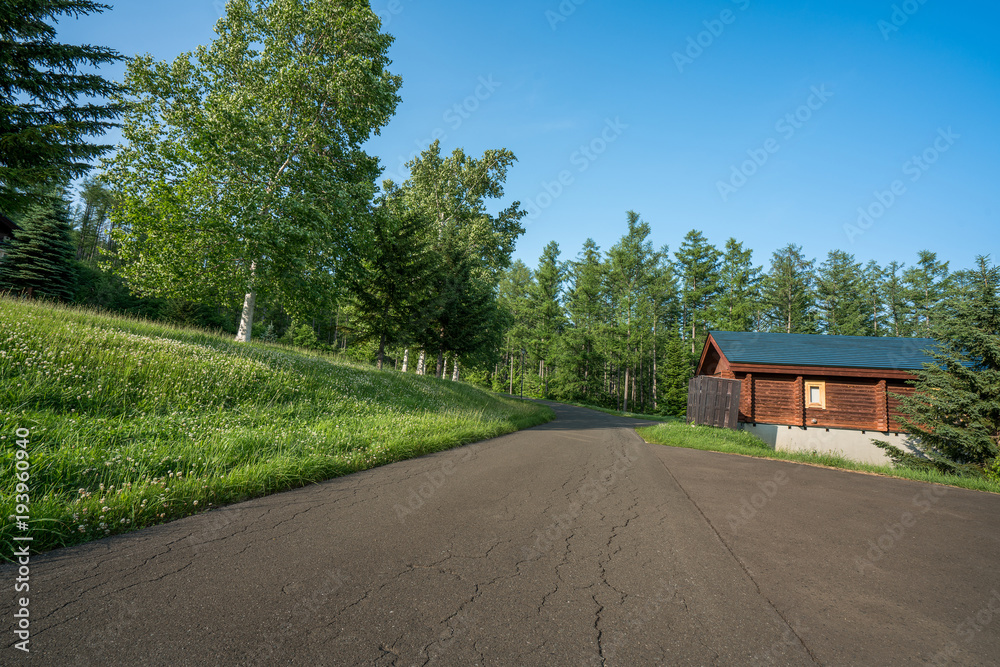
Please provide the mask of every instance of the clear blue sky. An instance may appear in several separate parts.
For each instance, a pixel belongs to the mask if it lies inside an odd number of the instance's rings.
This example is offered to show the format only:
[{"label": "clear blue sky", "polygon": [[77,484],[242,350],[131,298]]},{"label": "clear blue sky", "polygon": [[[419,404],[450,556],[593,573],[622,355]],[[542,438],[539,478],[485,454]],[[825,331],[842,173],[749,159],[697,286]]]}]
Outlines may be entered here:
[{"label": "clear blue sky", "polygon": [[[653,226],[652,242],[676,249],[687,230],[698,228],[720,248],[731,235],[754,249],[756,262],[766,265],[772,251],[794,241],[819,260],[836,247],[855,254],[858,260],[914,262],[918,249],[934,250],[955,269],[971,267],[975,254],[989,254],[1000,263],[1000,168],[1000,10],[994,1],[844,0],[829,2],[743,0],[614,2],[595,0],[517,0],[485,3],[453,0],[374,0],[372,6],[394,38],[392,72],[403,76],[402,101],[389,125],[367,145],[392,175],[438,131],[445,151],[460,147],[477,156],[488,148],[507,147],[519,158],[508,179],[506,202],[517,198],[533,212],[515,255],[533,267],[546,242],[556,239],[566,259],[575,256],[588,235],[606,250],[623,234],[627,209],[635,209]],[[61,39],[111,46],[127,56],[147,52],[166,60],[211,40],[222,0],[121,0],[110,12],[60,24]],[[870,213],[859,226],[859,206]],[[120,81],[120,68],[106,73]]]}]

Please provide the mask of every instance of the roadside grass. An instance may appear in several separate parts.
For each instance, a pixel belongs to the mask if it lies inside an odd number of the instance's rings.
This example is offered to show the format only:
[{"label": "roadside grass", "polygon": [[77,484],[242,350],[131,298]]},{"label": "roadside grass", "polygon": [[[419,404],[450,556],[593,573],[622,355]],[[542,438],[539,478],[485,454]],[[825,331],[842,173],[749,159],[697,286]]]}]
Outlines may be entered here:
[{"label": "roadside grass", "polygon": [[[0,298],[0,514],[0,542],[8,544],[19,534],[14,515],[28,515],[34,553],[161,523],[216,507],[496,436],[551,420],[555,413],[542,405],[501,397],[462,383],[385,371],[275,344],[239,344],[214,333],[66,307]],[[18,459],[17,429],[28,429],[26,482],[16,479],[26,464]],[[19,512],[17,495],[26,489],[31,502]]]},{"label": "roadside grass", "polygon": [[940,484],[1000,494],[1000,483],[984,478],[954,476],[935,471],[916,470],[888,465],[880,465],[857,462],[834,454],[818,452],[793,452],[773,450],[765,443],[749,433],[705,426],[694,426],[680,422],[662,424],[636,429],[637,433],[649,443],[764,458],[775,459],[872,474]]}]

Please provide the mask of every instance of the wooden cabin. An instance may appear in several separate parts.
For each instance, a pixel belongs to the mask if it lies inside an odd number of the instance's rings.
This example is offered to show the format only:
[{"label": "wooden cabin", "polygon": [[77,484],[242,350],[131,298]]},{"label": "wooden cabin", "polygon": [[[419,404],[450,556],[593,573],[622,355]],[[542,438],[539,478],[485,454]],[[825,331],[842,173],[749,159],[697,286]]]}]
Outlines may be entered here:
[{"label": "wooden cabin", "polygon": [[[913,377],[911,371],[920,369],[933,358],[925,351],[937,344],[931,338],[866,337],[768,333],[710,332],[695,374],[735,379],[741,382],[739,416],[742,428],[754,433],[778,449],[813,449],[817,451],[835,451],[860,460],[884,462],[884,453],[870,444],[871,438],[890,441],[905,449],[906,434],[900,432],[898,395],[911,395],[914,389],[905,383]],[[779,426],[785,431],[800,430],[795,433],[779,433]]]}]

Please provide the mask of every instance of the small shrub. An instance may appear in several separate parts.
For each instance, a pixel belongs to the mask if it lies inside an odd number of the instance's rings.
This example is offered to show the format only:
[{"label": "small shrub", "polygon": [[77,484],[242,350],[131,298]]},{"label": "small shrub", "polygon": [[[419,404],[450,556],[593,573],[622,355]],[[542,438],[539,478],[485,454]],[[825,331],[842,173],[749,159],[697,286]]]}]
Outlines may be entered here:
[{"label": "small shrub", "polygon": [[985,476],[992,481],[1000,483],[1000,455],[992,460],[992,462],[988,463],[984,470]]}]

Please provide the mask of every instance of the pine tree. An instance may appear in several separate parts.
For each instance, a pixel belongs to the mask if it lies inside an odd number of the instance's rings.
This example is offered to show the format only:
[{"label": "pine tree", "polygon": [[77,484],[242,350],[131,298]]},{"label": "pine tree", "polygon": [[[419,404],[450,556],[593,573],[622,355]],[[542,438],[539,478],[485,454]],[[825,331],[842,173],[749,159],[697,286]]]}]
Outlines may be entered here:
[{"label": "pine tree", "polygon": [[535,281],[529,294],[529,303],[532,325],[530,343],[532,355],[539,366],[539,378],[545,389],[543,395],[548,395],[548,382],[554,361],[555,344],[564,327],[564,313],[560,302],[564,272],[558,260],[560,252],[557,242],[552,241],[545,247],[534,275]]},{"label": "pine tree", "polygon": [[76,279],[75,250],[70,233],[68,205],[63,197],[50,194],[34,196],[36,203],[32,204],[25,215],[19,222],[20,229],[15,235],[0,263],[0,290],[29,296],[53,298],[66,301],[71,300],[75,291]]},{"label": "pine tree", "polygon": [[942,303],[950,288],[949,273],[949,262],[938,262],[936,253],[926,250],[918,252],[918,264],[904,272],[903,278],[919,335],[930,336],[934,325],[941,316]]},{"label": "pine tree", "polygon": [[506,387],[511,394],[515,391],[514,383],[520,375],[521,349],[526,348],[531,328],[529,299],[533,286],[533,276],[531,271],[521,260],[517,260],[501,275],[498,301],[501,309],[507,314],[507,326],[503,343],[506,354],[505,364],[506,371]]},{"label": "pine tree", "polygon": [[885,329],[882,319],[885,311],[884,290],[884,272],[875,260],[870,260],[863,269],[861,277],[861,289],[864,305],[867,311],[865,317],[867,324],[865,335],[877,336],[890,334],[884,333]]},{"label": "pine tree", "polygon": [[864,298],[862,268],[855,260],[853,255],[839,250],[832,250],[817,272],[815,285],[818,314],[824,333],[836,335],[865,335],[868,331],[868,310]]},{"label": "pine tree", "polygon": [[601,352],[599,339],[603,337],[607,316],[607,301],[603,283],[604,269],[599,248],[593,240],[588,238],[585,242],[578,259],[570,263],[569,270],[570,284],[566,298],[567,325],[560,343],[560,353],[557,365],[557,384],[563,398],[599,403],[603,401],[600,369],[604,362],[604,356]]},{"label": "pine tree", "polygon": [[813,305],[812,295],[814,280],[813,269],[815,260],[807,260],[803,254],[801,246],[790,244],[772,254],[771,266],[764,282],[763,300],[766,305],[772,330],[788,333],[813,333],[815,329],[812,313]]},{"label": "pine tree", "polygon": [[613,348],[623,372],[621,399],[622,409],[627,411],[630,399],[636,402],[635,379],[645,342],[645,329],[642,325],[644,310],[648,303],[648,288],[653,277],[653,269],[658,259],[648,238],[651,232],[649,224],[641,220],[637,211],[627,211],[627,233],[609,250],[606,274],[609,298],[612,331],[614,336]]},{"label": "pine tree", "polygon": [[718,330],[743,332],[752,330],[759,294],[762,268],[753,266],[751,249],[744,249],[743,244],[730,237],[727,242],[719,271],[719,294],[715,301],[713,311],[713,328]]},{"label": "pine tree", "polygon": [[113,204],[113,197],[110,191],[98,180],[88,177],[82,182],[79,195],[84,205],[78,210],[77,221],[78,232],[76,258],[94,265],[101,251],[111,249],[106,246],[109,240],[111,229],[107,227],[108,217]]},{"label": "pine tree", "polygon": [[691,230],[685,237],[675,255],[675,260],[678,267],[678,276],[681,282],[682,324],[685,337],[690,334],[691,355],[695,354],[698,346],[699,338],[707,332],[709,314],[719,289],[719,259],[721,254],[704,236],[700,231]]},{"label": "pine tree", "polygon": [[909,315],[910,311],[905,287],[902,276],[905,266],[897,261],[892,261],[886,267],[883,274],[882,293],[886,311],[886,325],[889,331],[887,335],[898,337],[907,337],[912,335],[912,327]]},{"label": "pine tree", "polygon": [[[931,352],[935,362],[916,374],[914,395],[903,400],[902,407],[905,416],[900,420],[906,431],[916,437],[918,447],[936,467],[955,472],[985,468],[1000,455],[1000,295],[998,291],[1000,268],[991,265],[987,257],[980,256],[965,288],[950,305],[948,317],[940,320],[934,330],[940,346]],[[882,443],[882,447],[903,464],[921,465],[920,460],[903,454],[897,449]]]},{"label": "pine tree", "polygon": [[124,58],[112,49],[88,45],[78,46],[57,43],[54,23],[59,16],[78,16],[105,11],[110,6],[87,0],[9,0],[0,9],[0,209],[13,213],[24,211],[30,202],[43,204],[36,188],[70,180],[87,172],[91,161],[109,150],[112,146],[91,143],[88,138],[115,126],[122,109],[119,104],[101,104],[94,99],[115,95],[121,88],[96,74],[78,73],[79,65],[97,66],[120,61]]}]

